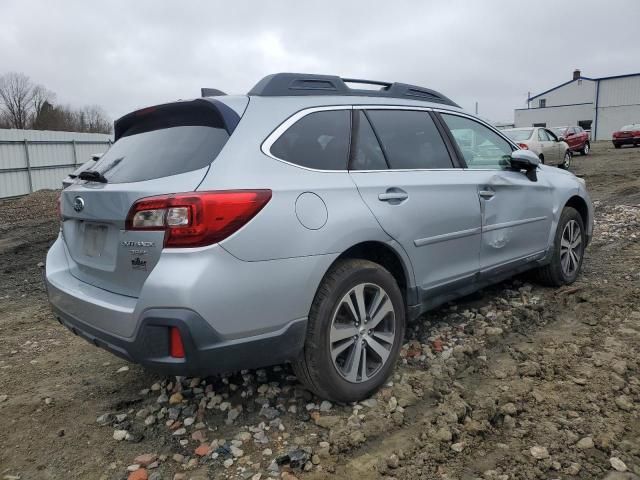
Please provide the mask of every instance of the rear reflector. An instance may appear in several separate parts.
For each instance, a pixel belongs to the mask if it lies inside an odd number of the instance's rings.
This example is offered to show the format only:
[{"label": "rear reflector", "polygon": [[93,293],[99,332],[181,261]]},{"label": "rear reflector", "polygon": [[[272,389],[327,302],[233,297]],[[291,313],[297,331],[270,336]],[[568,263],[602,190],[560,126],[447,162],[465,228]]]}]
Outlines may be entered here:
[{"label": "rear reflector", "polygon": [[137,201],[131,208],[126,221],[126,230],[146,230],[165,231],[164,248],[185,248],[206,246],[219,242],[231,235],[252,219],[269,201],[272,195],[271,190],[235,190],[231,191],[199,192],[184,193],[144,198]]},{"label": "rear reflector", "polygon": [[170,356],[174,358],[184,358],[185,356],[184,347],[178,327],[170,327],[170,343],[169,348]]}]

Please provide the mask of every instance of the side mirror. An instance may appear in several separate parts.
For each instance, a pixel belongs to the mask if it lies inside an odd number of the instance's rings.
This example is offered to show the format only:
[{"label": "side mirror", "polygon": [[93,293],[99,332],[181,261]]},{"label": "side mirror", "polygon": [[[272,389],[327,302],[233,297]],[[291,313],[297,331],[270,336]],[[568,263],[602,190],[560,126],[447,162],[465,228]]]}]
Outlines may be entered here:
[{"label": "side mirror", "polygon": [[529,150],[516,150],[511,153],[510,165],[513,170],[521,171],[525,171],[526,176],[532,181],[537,181],[537,176],[536,171],[540,163],[540,160],[537,155]]},{"label": "side mirror", "polygon": [[560,142],[561,142],[565,141],[565,137],[563,136],[559,136],[558,138],[557,136],[557,141]]}]

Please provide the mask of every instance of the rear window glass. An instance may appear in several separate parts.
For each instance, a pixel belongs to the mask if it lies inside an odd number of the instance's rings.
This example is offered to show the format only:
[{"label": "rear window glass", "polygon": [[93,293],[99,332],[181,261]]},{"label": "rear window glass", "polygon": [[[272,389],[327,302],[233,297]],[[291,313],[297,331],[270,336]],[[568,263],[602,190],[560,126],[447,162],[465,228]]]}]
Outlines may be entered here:
[{"label": "rear window glass", "polygon": [[282,134],[271,147],[271,154],[280,159],[305,167],[323,170],[345,170],[347,165],[350,137],[350,110],[334,110],[311,113],[303,117]]},{"label": "rear window glass", "polygon": [[511,139],[515,141],[522,141],[527,140],[531,137],[532,129],[528,129],[526,130],[503,130],[503,133]]},{"label": "rear window glass", "polygon": [[225,129],[206,126],[176,126],[120,137],[91,170],[101,172],[110,183],[134,182],[170,176],[200,169],[210,164],[221,151],[230,136]]},{"label": "rear window glass", "polygon": [[452,168],[453,164],[442,138],[429,114],[422,111],[388,110],[368,110],[367,114],[382,145],[387,160],[391,169],[427,169]]}]

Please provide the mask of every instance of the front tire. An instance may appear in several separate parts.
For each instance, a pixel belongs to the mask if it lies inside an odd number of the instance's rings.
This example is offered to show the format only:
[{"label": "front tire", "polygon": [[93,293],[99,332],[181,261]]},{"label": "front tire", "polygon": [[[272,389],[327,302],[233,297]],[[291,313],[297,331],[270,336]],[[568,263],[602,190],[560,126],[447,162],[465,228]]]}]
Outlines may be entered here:
[{"label": "front tire", "polygon": [[550,263],[537,269],[538,280],[545,285],[558,287],[559,286],[572,284],[577,278],[581,269],[586,241],[586,237],[583,220],[579,213],[572,207],[565,207],[560,217],[554,238],[553,251]]},{"label": "front tire", "polygon": [[563,169],[568,170],[571,164],[572,156],[570,150],[566,150],[564,154],[563,160],[559,167]]},{"label": "front tire", "polygon": [[582,150],[580,151],[581,155],[585,156],[589,154],[590,150],[590,146],[589,142],[586,142]]},{"label": "front tire", "polygon": [[340,402],[349,402],[361,400],[370,396],[384,384],[394,369],[403,340],[405,327],[405,310],[403,296],[394,277],[382,266],[367,260],[347,259],[339,261],[327,272],[318,289],[310,311],[303,354],[293,364],[294,373],[306,387],[322,398]]}]

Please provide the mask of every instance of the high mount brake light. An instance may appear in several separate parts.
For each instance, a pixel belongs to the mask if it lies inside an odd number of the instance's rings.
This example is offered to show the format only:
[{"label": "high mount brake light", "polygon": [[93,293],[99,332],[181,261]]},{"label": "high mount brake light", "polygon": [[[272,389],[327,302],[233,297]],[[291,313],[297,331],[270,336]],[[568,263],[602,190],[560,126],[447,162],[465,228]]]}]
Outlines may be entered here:
[{"label": "high mount brake light", "polygon": [[165,231],[164,248],[186,248],[210,245],[221,241],[238,230],[253,218],[270,201],[272,194],[271,190],[234,190],[232,191],[197,192],[174,194],[143,198],[133,203],[126,220],[126,229],[137,231]]}]

